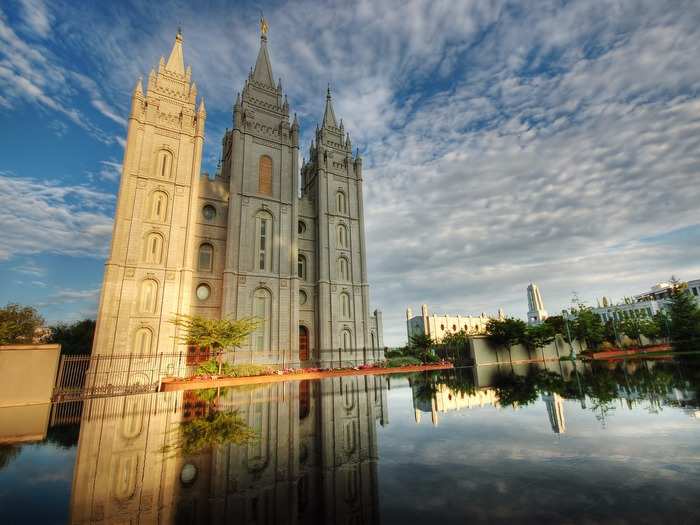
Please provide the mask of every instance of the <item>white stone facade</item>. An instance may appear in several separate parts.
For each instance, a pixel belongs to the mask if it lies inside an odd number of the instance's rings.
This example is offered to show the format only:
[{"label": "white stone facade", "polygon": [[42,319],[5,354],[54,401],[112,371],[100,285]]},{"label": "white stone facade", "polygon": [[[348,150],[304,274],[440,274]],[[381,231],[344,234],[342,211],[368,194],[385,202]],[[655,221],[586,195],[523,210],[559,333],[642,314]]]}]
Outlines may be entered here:
[{"label": "white stone facade", "polygon": [[545,309],[541,294],[536,284],[530,283],[527,288],[528,308],[528,324],[540,324],[549,316]]},{"label": "white stone facade", "polygon": [[[614,320],[619,322],[629,318],[651,317],[663,310],[667,308],[672,286],[672,283],[658,283],[651,287],[649,292],[639,294],[630,299],[613,304],[607,297],[603,297],[603,299],[593,311],[605,322]],[[688,290],[692,294],[696,301],[700,303],[700,279],[687,281]]]},{"label": "white stone facade", "polygon": [[411,337],[422,333],[431,337],[432,341],[441,342],[446,335],[459,332],[464,331],[471,335],[478,335],[486,333],[486,328],[488,321],[495,318],[504,319],[503,311],[500,309],[497,317],[488,316],[483,313],[479,316],[465,316],[459,315],[453,316],[445,314],[438,315],[434,314],[430,315],[427,304],[423,304],[421,308],[421,316],[413,316],[412,308],[408,308],[406,312],[407,324],[407,334],[409,341]]},{"label": "white stone facade", "polygon": [[329,89],[324,117],[307,161],[299,167],[299,126],[295,114],[290,122],[290,109],[280,81],[275,84],[268,52],[266,25],[255,66],[235,102],[232,128],[223,136],[221,163],[214,178],[200,173],[206,115],[203,99],[196,110],[197,88],[184,64],[182,35],[178,34],[168,61],[162,59],[157,70],[150,73],[146,94],[139,81],[133,95],[110,257],[107,261],[93,352],[97,354],[152,354],[179,350],[173,319],[176,314],[196,314],[212,318],[253,316],[265,321],[242,350],[250,362],[295,363],[325,360],[327,354],[347,361],[380,359],[383,354],[382,312],[370,314],[365,245],[361,157],[353,154],[349,136],[335,118]]}]

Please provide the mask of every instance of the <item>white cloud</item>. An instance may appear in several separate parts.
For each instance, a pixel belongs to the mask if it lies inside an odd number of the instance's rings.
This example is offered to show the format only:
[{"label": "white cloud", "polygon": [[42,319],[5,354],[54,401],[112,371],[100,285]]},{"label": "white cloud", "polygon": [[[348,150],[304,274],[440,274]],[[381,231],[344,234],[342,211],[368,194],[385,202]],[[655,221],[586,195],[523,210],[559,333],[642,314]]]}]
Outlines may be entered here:
[{"label": "white cloud", "polygon": [[[125,119],[117,115],[104,100],[94,81],[75,71],[68,65],[64,66],[61,59],[43,44],[29,41],[19,35],[11,26],[5,14],[0,9],[0,84],[3,94],[0,100],[0,106],[12,110],[14,102],[23,101],[61,115],[77,126],[87,131],[95,138],[105,143],[110,143],[114,140],[99,127],[82,111],[78,109],[81,99],[74,96],[84,91],[90,98],[91,104],[104,116],[121,125],[125,125]],[[42,2],[23,2],[24,20],[33,36],[45,37],[50,29],[50,18]],[[56,125],[50,125],[56,131]]]},{"label": "white cloud", "polygon": [[[403,308],[427,302],[435,309],[466,313],[494,312],[500,305],[512,314],[524,314],[527,281],[537,280],[550,311],[563,307],[574,289],[589,300],[598,295],[630,295],[673,273],[689,278],[700,275],[700,229],[697,211],[700,189],[695,182],[700,171],[700,71],[694,63],[700,52],[700,5],[693,1],[588,2],[360,1],[352,4],[336,1],[319,10],[315,2],[303,1],[264,7],[270,22],[269,46],[274,74],[282,77],[292,110],[301,115],[305,154],[315,121],[321,118],[326,84],[332,83],[335,108],[365,159],[365,206],[369,267],[373,304],[384,309],[387,342],[399,343],[404,339]],[[182,3],[167,9],[151,3],[134,4],[127,10],[115,4],[109,16],[66,4],[60,27],[65,45],[88,64],[81,73],[52,63],[58,57],[25,43],[0,18],[0,41],[12,51],[12,58],[0,61],[1,107],[22,96],[82,122],[81,115],[56,107],[71,94],[48,86],[69,86],[87,95],[89,103],[105,117],[123,126],[133,83],[168,53],[179,20],[185,20],[185,56],[210,113],[205,159],[217,159],[221,129],[229,124],[231,104],[257,54],[257,9],[193,9]],[[139,24],[127,23],[126,16],[143,21]]]},{"label": "white cloud", "polygon": [[112,226],[112,212],[115,196],[110,193],[105,193],[83,186],[60,186],[55,182],[21,178],[0,172],[0,222],[3,226],[3,233],[0,237],[0,260],[5,260],[15,256],[42,253],[51,253],[77,256],[106,257]]},{"label": "white cloud", "polygon": [[44,38],[49,35],[53,18],[46,4],[40,0],[20,0],[22,16],[25,23],[32,32],[37,35]]}]

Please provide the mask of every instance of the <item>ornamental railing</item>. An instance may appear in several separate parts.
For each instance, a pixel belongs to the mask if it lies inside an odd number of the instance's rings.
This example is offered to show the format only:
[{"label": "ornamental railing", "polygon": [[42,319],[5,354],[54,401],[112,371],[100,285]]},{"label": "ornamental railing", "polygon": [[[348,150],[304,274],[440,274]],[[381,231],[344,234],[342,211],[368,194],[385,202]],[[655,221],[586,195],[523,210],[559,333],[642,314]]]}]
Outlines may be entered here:
[{"label": "ornamental railing", "polygon": [[187,351],[172,353],[62,356],[53,393],[53,401],[61,401],[144,393],[157,391],[162,379],[168,377],[189,377],[202,373],[200,367],[207,361],[214,360],[233,365],[242,364],[256,364],[274,369],[297,368],[341,368],[354,367],[383,360],[384,352],[379,349],[336,349],[320,350],[312,349],[307,352],[232,350],[216,353],[190,346]]}]

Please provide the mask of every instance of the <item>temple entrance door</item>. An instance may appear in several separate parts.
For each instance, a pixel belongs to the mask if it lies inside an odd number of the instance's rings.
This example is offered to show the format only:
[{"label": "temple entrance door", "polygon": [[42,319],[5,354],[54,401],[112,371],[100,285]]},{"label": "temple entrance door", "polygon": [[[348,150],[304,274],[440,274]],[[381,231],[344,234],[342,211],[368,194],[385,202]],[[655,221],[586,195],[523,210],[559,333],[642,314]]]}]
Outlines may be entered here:
[{"label": "temple entrance door", "polygon": [[300,361],[305,361],[309,360],[309,340],[308,331],[306,327],[300,324],[299,329],[299,357]]}]

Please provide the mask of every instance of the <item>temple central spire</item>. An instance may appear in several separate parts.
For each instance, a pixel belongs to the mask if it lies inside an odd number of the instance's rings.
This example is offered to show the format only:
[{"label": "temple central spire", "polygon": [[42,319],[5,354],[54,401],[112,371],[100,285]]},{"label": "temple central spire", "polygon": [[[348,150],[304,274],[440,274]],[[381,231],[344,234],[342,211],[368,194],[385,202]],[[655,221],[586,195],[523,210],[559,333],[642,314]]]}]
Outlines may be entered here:
[{"label": "temple central spire", "polygon": [[253,74],[253,80],[274,89],[275,87],[270,61],[267,49],[267,34],[269,30],[269,26],[265,18],[261,16],[260,23],[261,40],[259,53],[256,62]]},{"label": "temple central spire", "polygon": [[336,128],[338,127],[332,104],[331,89],[329,83],[327,90],[325,112],[324,110],[323,125],[325,127],[331,127]]},{"label": "temple central spire", "polygon": [[180,75],[184,75],[185,73],[184,59],[182,45],[183,39],[181,29],[178,28],[174,44],[165,67],[168,71],[174,72]]}]

